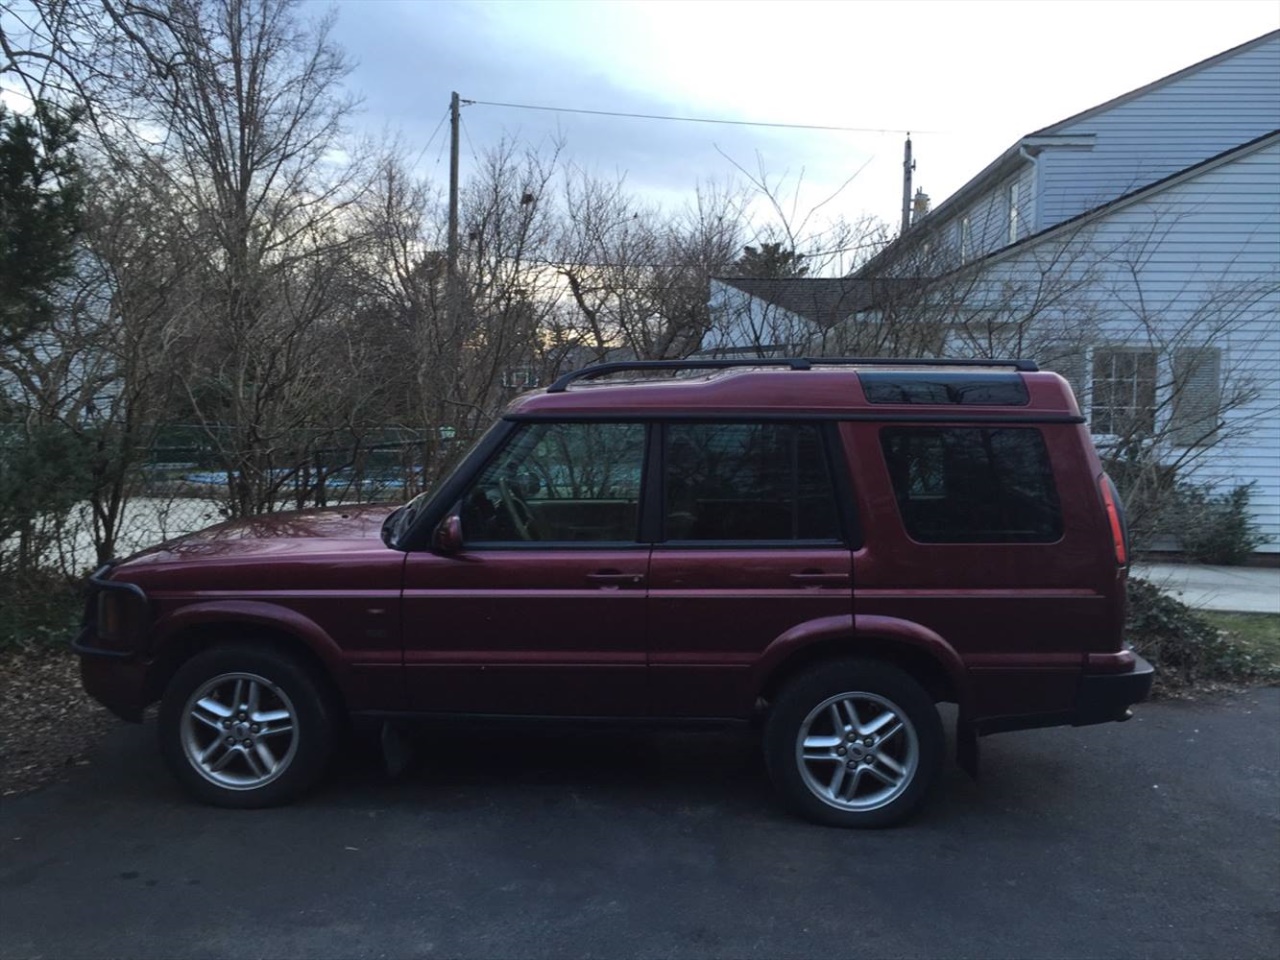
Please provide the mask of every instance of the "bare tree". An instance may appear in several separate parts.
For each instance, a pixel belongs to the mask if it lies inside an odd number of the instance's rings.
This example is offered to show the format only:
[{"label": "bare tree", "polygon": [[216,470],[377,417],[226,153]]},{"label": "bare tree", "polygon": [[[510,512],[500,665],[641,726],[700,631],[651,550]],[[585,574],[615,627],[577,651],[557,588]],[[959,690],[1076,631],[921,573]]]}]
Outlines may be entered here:
[{"label": "bare tree", "polygon": [[[797,175],[770,173],[759,156],[754,171],[725,154],[748,185],[743,225],[750,242],[738,251],[740,255],[715,278],[712,325],[703,341],[703,351],[715,354],[775,356],[854,354],[871,356],[909,346],[892,342],[898,328],[892,324],[876,330],[865,323],[854,329],[846,320],[872,303],[873,285],[856,278],[852,273],[888,245],[891,234],[871,215],[852,219],[826,212],[862,170],[855,170],[840,186],[814,203],[805,205],[804,170]],[[886,291],[877,283],[874,298],[883,303]]]},{"label": "bare tree", "polygon": [[445,251],[445,211],[430,185],[411,176],[402,160],[392,159],[383,166],[376,190],[361,204],[360,231],[371,240],[360,259],[362,293],[354,317],[370,346],[368,378],[374,379],[387,421],[415,432],[420,482],[429,483],[450,467],[468,440],[484,428],[516,392],[538,384],[546,375],[544,334],[558,305],[559,289],[552,272],[545,267],[546,249],[558,218],[551,188],[555,159],[506,141],[484,155],[461,195],[462,242],[456,295],[450,290]]},{"label": "bare tree", "polygon": [[707,277],[728,268],[740,251],[743,231],[743,194],[735,189],[705,185],[698,189],[693,203],[673,216],[656,208],[643,206],[625,192],[623,181],[605,182],[577,169],[566,169],[562,184],[566,226],[557,245],[554,261],[577,311],[563,316],[555,333],[562,341],[576,340],[598,359],[616,348],[642,359],[680,357],[697,350],[712,321],[705,301]]},{"label": "bare tree", "polygon": [[295,437],[312,425],[316,401],[328,392],[323,359],[333,337],[325,327],[336,319],[331,291],[358,240],[345,213],[366,189],[363,166],[341,131],[352,105],[339,86],[349,67],[329,38],[331,18],[306,23],[286,0],[193,0],[189,2],[104,4],[128,42],[118,56],[122,74],[133,81],[131,106],[144,134],[132,155],[116,150],[122,163],[145,164],[160,197],[173,204],[172,221],[186,230],[176,241],[196,255],[184,277],[189,308],[174,354],[189,416],[204,426],[226,469],[228,507],[236,514],[272,510],[292,472],[281,463]]},{"label": "bare tree", "polygon": [[1074,386],[1108,469],[1123,489],[1134,533],[1147,544],[1166,527],[1181,484],[1193,481],[1210,461],[1210,451],[1243,441],[1274,411],[1259,403],[1258,363],[1265,346],[1265,318],[1280,296],[1280,281],[1235,257],[1225,262],[1187,265],[1169,242],[1182,218],[1155,202],[1130,209],[1123,226],[1089,218],[1066,225],[1037,241],[971,261],[942,230],[923,229],[891,248],[867,269],[882,286],[873,308],[851,318],[842,330],[843,342],[896,356],[1032,357],[1064,375]]}]

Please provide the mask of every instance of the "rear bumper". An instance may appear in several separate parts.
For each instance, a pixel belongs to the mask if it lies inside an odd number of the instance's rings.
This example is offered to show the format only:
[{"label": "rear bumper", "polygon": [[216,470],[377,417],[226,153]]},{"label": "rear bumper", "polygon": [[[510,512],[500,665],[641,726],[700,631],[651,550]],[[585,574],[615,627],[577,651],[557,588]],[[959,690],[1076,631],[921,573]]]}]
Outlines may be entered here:
[{"label": "rear bumper", "polygon": [[1130,719],[1132,706],[1149,697],[1155,670],[1150,663],[1135,654],[1130,654],[1134,662],[1132,669],[1122,673],[1084,674],[1080,680],[1074,705],[1070,710],[1049,713],[991,717],[978,719],[974,724],[979,735],[1055,726],[1083,726],[1109,722],[1118,722]]},{"label": "rear bumper", "polygon": [[1121,674],[1108,674],[1086,675],[1082,677],[1076,705],[1076,715],[1071,725],[1081,726],[1129,719],[1131,706],[1144,700],[1149,696],[1154,676],[1154,668],[1149,662],[1134,654],[1135,663],[1132,671]]}]

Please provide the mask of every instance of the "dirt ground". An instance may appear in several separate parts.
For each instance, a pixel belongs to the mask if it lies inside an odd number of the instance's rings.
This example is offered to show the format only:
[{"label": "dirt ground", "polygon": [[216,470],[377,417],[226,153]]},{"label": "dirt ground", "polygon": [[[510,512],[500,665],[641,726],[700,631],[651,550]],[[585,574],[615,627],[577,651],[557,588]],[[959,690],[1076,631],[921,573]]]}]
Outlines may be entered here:
[{"label": "dirt ground", "polygon": [[88,764],[86,756],[103,733],[119,722],[89,698],[80,687],[78,660],[67,650],[43,648],[22,648],[0,651],[0,798],[17,795],[58,779],[78,765]]}]

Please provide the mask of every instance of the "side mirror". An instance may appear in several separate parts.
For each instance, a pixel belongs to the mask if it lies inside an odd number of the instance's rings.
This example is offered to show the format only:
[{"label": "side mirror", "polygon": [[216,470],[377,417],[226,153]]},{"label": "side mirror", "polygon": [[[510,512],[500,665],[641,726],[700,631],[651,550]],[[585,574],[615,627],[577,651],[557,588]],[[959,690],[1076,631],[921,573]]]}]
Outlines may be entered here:
[{"label": "side mirror", "polygon": [[460,516],[456,513],[451,513],[438,524],[433,535],[432,544],[434,551],[442,555],[451,556],[460,552],[463,547],[463,536]]}]

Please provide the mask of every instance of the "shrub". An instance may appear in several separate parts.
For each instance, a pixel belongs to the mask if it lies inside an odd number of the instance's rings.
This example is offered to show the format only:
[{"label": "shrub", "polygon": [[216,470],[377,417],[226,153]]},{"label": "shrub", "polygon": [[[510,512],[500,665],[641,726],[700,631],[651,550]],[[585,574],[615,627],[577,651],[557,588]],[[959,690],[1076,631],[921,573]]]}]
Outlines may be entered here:
[{"label": "shrub", "polygon": [[87,497],[92,489],[92,473],[86,446],[66,427],[55,424],[26,425],[0,424],[0,571],[26,575],[46,565],[46,554],[50,544],[45,521],[65,515],[73,505]]},{"label": "shrub", "polygon": [[1128,614],[1126,628],[1127,637],[1139,653],[1155,665],[1157,689],[1169,691],[1187,688],[1207,682],[1239,682],[1271,678],[1272,667],[1233,641],[1229,635],[1217,629],[1185,604],[1166,594],[1153,583],[1131,576],[1128,581]]},{"label": "shrub", "polygon": [[1139,551],[1178,544],[1190,561],[1228,566],[1245,562],[1269,537],[1259,531],[1249,510],[1252,482],[1219,493],[1216,485],[1179,479],[1177,468],[1162,464],[1157,446],[1139,438],[1101,449],[1105,470],[1116,484],[1124,501],[1133,545]]},{"label": "shrub", "polygon": [[1253,552],[1270,539],[1259,531],[1251,516],[1249,504],[1253,483],[1236,487],[1224,493],[1214,493],[1212,486],[1180,484],[1177,489],[1175,507],[1172,511],[1181,545],[1188,558],[1196,562],[1219,565],[1233,565],[1245,562]]},{"label": "shrub", "polygon": [[1176,500],[1176,472],[1174,468],[1163,465],[1153,447],[1139,439],[1132,440],[1101,450],[1104,468],[1118,488],[1125,506],[1128,524],[1133,544],[1139,550],[1149,549],[1165,532],[1165,520],[1170,506]]},{"label": "shrub", "polygon": [[83,607],[82,593],[78,587],[55,575],[38,573],[0,576],[0,651],[7,648],[65,647],[76,629]]}]

